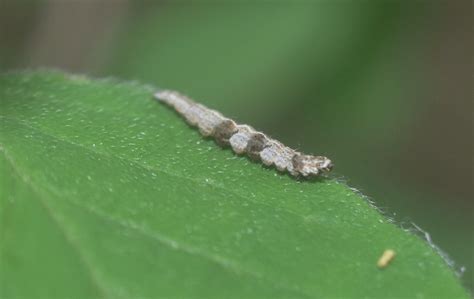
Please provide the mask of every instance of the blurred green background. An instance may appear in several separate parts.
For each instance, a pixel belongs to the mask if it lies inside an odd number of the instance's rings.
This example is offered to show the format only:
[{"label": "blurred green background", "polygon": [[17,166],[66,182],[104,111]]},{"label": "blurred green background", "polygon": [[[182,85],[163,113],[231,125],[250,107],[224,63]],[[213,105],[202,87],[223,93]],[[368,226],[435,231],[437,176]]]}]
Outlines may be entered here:
[{"label": "blurred green background", "polygon": [[111,76],[126,80],[137,80],[164,88],[176,89],[244,123],[248,123],[276,138],[303,151],[328,155],[336,164],[334,175],[365,194],[390,217],[406,229],[416,230],[413,223],[430,233],[431,238],[455,263],[456,270],[463,273],[464,285],[473,290],[473,238],[472,57],[472,3],[468,1],[358,1],[247,2],[187,1],[165,2],[112,0],[94,1],[28,1],[0,0],[0,70],[46,67],[100,77]]}]

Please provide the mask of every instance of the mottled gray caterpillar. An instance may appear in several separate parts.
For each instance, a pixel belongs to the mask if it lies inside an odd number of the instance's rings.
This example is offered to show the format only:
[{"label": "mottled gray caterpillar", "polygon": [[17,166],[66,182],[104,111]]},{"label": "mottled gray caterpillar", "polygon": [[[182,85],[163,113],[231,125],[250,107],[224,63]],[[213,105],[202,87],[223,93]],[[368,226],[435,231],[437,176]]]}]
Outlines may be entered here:
[{"label": "mottled gray caterpillar", "polygon": [[325,157],[319,156],[305,155],[290,148],[247,125],[240,125],[216,111],[208,108],[175,91],[165,90],[161,90],[154,94],[156,99],[172,107],[191,125],[197,127],[202,135],[208,137],[213,137],[218,144],[222,146],[230,146],[236,154],[247,154],[251,159],[260,160],[267,166],[274,165],[280,171],[287,171],[292,175],[296,177],[311,177],[331,170],[333,166],[332,161]]}]

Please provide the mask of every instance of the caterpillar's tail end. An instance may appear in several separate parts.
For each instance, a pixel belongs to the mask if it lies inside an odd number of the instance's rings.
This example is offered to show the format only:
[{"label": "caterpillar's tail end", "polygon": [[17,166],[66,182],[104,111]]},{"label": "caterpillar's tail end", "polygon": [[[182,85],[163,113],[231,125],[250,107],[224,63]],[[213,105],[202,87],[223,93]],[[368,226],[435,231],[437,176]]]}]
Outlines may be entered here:
[{"label": "caterpillar's tail end", "polygon": [[172,92],[168,90],[160,90],[156,92],[155,91],[154,95],[153,95],[156,100],[161,101],[168,101],[172,96]]}]

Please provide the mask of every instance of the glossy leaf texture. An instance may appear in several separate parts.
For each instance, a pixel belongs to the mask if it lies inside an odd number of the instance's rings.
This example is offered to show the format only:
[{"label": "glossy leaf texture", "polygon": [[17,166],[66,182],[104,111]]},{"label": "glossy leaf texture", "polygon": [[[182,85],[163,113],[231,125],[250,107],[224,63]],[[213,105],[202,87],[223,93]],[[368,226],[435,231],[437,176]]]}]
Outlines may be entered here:
[{"label": "glossy leaf texture", "polygon": [[[468,298],[454,273],[437,253],[423,240],[391,223],[361,195],[335,179],[300,181],[220,148],[211,140],[204,139],[175,113],[152,98],[154,87],[108,79],[98,80],[50,71],[7,73],[0,76],[1,123],[0,146],[0,297],[5,298],[351,298]],[[396,251],[396,257],[386,269],[378,269],[376,263],[383,251],[389,248]]]}]

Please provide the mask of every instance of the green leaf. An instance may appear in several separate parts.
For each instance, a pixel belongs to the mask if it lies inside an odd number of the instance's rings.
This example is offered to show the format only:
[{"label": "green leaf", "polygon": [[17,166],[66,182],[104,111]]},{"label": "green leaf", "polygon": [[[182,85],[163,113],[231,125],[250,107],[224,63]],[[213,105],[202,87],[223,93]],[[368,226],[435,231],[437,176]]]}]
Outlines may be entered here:
[{"label": "green leaf", "polygon": [[[204,139],[173,112],[152,99],[153,87],[132,83],[122,83],[111,80],[91,80],[86,77],[44,72],[4,74],[0,77],[1,121],[0,149],[1,181],[0,210],[0,298],[138,298],[149,297],[172,298],[379,298],[384,297],[409,298],[468,298],[467,294],[452,271],[435,251],[421,239],[391,223],[359,194],[336,180],[299,181],[219,148],[213,141]],[[383,251],[389,248],[395,250],[398,255],[386,269],[378,269],[375,264]]]}]

